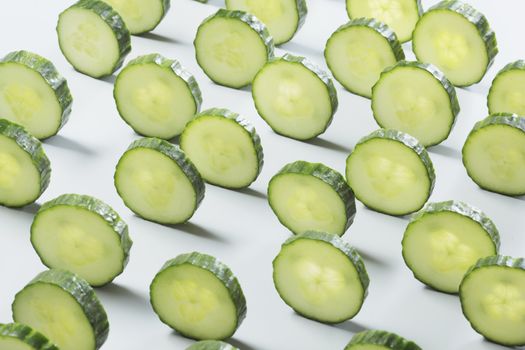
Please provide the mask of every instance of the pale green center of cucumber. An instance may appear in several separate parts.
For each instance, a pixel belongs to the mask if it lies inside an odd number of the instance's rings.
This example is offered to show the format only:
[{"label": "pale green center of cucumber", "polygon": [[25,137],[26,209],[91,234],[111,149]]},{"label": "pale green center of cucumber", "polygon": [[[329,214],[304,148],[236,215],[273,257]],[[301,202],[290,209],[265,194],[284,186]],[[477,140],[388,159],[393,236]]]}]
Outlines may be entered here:
[{"label": "pale green center of cucumber", "polygon": [[[110,0],[108,3],[118,11],[126,20],[130,19],[135,21],[139,20],[142,16],[141,10],[136,0]],[[152,2],[154,1],[149,1]]]},{"label": "pale green center of cucumber", "polygon": [[29,345],[18,339],[14,338],[0,336],[0,349],[5,350],[35,350],[34,346]]},{"label": "pale green center of cucumber", "polygon": [[492,289],[491,293],[486,295],[482,301],[484,309],[492,318],[498,320],[505,319],[514,322],[525,322],[525,298],[522,291],[521,291],[513,284],[501,282],[495,285]]},{"label": "pale green center of cucumber", "polygon": [[230,168],[239,166],[245,158],[244,151],[237,145],[225,139],[219,135],[210,133],[210,134],[204,136],[202,140],[204,145],[204,149],[209,155],[211,161],[210,164],[214,171],[221,173],[228,172]]},{"label": "pale green center of cucumber", "polygon": [[315,190],[306,186],[301,188],[297,188],[295,192],[288,198],[287,202],[293,219],[299,221],[308,221],[313,220],[317,222],[321,225],[329,225],[335,220],[334,216],[329,207],[326,206],[321,195]]},{"label": "pale green center of cucumber", "polygon": [[345,286],[347,282],[343,274],[339,271],[330,266],[324,267],[309,259],[302,259],[296,262],[296,267],[300,282],[300,286],[306,298],[308,298],[314,304],[322,304],[331,299],[334,294],[337,295]]},{"label": "pale green center of cucumber", "polygon": [[41,110],[43,105],[41,96],[33,89],[25,84],[17,83],[13,83],[10,85],[5,87],[3,92],[6,100],[8,103],[11,109],[21,123],[27,122],[37,114]]},{"label": "pale green center of cucumber", "polygon": [[277,89],[278,93],[274,103],[275,110],[278,111],[281,116],[289,118],[300,118],[306,116],[310,116],[316,111],[312,100],[305,98],[305,94],[302,87],[295,79],[291,78],[287,79],[285,78],[279,82]]},{"label": "pale green center of cucumber", "polygon": [[248,62],[243,58],[244,48],[244,39],[242,34],[238,32],[233,31],[228,33],[222,40],[214,44],[211,50],[216,61],[223,63],[233,68],[241,70],[245,69]]},{"label": "pale green center of cucumber", "polygon": [[416,175],[412,169],[404,164],[379,155],[376,155],[369,158],[366,164],[366,169],[373,187],[384,196],[387,198],[397,197],[416,180]]},{"label": "pale green center of cucumber", "polygon": [[14,185],[18,177],[22,170],[21,166],[17,159],[12,155],[10,153],[0,152],[0,188],[11,189]]},{"label": "pale green center of cucumber", "polygon": [[283,9],[281,4],[282,0],[267,0],[263,1],[259,0],[246,0],[246,5],[251,11],[249,12],[254,14],[264,23],[271,21],[276,17],[282,16],[283,12]]},{"label": "pale green center of cucumber", "polygon": [[443,30],[434,36],[435,43],[441,65],[445,68],[451,70],[460,68],[464,64],[464,60],[468,57],[469,51],[469,44],[465,37],[462,34],[443,29]]},{"label": "pale green center of cucumber", "polygon": [[367,43],[360,40],[353,41],[350,41],[347,45],[346,50],[348,69],[354,74],[361,76],[365,76],[373,72],[381,71],[384,64],[378,52]]},{"label": "pale green center of cucumber", "polygon": [[60,226],[60,230],[58,236],[59,254],[67,258],[72,264],[80,266],[91,264],[101,258],[105,253],[105,247],[99,240],[85,232],[81,227],[72,222],[64,221]]},{"label": "pale green center of cucumber", "polygon": [[100,33],[96,29],[96,25],[92,22],[86,21],[79,24],[76,30],[71,35],[69,39],[73,47],[79,52],[81,52],[92,58],[97,59],[99,55],[99,51],[97,46],[97,42],[100,37]]},{"label": "pale green center of cucumber", "polygon": [[170,201],[176,191],[176,185],[172,175],[168,172],[151,168],[148,169],[144,168],[136,171],[131,175],[138,190],[142,192],[149,206],[160,209],[166,206]]},{"label": "pale green center of cucumber", "polygon": [[434,117],[438,109],[433,100],[423,95],[413,88],[405,88],[393,92],[394,98],[398,98],[399,102],[396,106],[396,113],[400,121],[405,124],[412,126],[429,121]]},{"label": "pale green center of cucumber", "polygon": [[509,107],[510,108],[506,112],[518,113],[518,115],[525,115],[525,92],[523,91],[507,91],[505,100]]},{"label": "pale green center of cucumber", "polygon": [[179,280],[173,282],[173,296],[177,303],[179,312],[185,319],[189,323],[197,323],[202,321],[207,316],[209,312],[217,307],[218,301],[216,297],[212,291],[204,287],[200,286],[192,280]]},{"label": "pale green center of cucumber", "polygon": [[433,265],[436,270],[440,272],[447,272],[453,270],[458,270],[465,271],[476,262],[478,256],[475,250],[468,245],[461,242],[455,234],[446,230],[438,230],[431,233],[432,259]]},{"label": "pale green center of cucumber", "polygon": [[169,85],[161,80],[149,81],[145,86],[143,86],[135,90],[133,96],[133,100],[135,107],[149,119],[153,121],[158,121],[162,122],[172,115],[172,111],[167,107],[173,97],[169,90]]},{"label": "pale green center of cucumber", "polygon": [[491,114],[500,112],[515,113],[521,116],[525,115],[525,71],[517,69],[513,69],[497,75],[489,92],[488,101],[489,111]]},{"label": "pale green center of cucumber", "polygon": [[369,5],[372,13],[372,18],[379,18],[383,21],[387,23],[400,19],[403,15],[403,9],[401,5],[398,1],[386,0],[371,0]]}]

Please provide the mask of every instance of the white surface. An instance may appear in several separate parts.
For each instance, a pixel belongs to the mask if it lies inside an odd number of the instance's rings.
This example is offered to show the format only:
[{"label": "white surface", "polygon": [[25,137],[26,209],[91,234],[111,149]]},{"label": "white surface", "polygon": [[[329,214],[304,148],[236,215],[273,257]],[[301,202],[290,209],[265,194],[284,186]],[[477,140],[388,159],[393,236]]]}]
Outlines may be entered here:
[{"label": "white surface", "polygon": [[[45,149],[52,163],[53,172],[50,186],[38,202],[42,203],[66,192],[90,194],[102,199],[115,208],[129,224],[134,243],[128,268],[113,284],[97,291],[109,315],[111,331],[104,349],[184,349],[191,341],[178,335],[161,323],[151,309],[148,299],[149,283],[164,261],[181,253],[196,250],[215,255],[230,266],[239,278],[248,301],[248,316],[231,342],[245,350],[342,349],[356,331],[371,328],[391,330],[412,339],[428,350],[478,350],[503,348],[482,340],[462,316],[458,297],[429,290],[414,279],[402,261],[400,242],[407,220],[375,213],[358,204],[358,212],[355,222],[344,237],[362,253],[371,279],[369,295],[361,312],[351,321],[333,327],[304,319],[293,313],[279,298],[272,284],[271,262],[289,233],[276,219],[263,196],[269,178],[287,162],[299,159],[322,162],[344,173],[345,158],[358,139],[377,128],[372,117],[369,100],[352,95],[338,87],[340,106],[332,125],[324,135],[309,144],[274,135],[256,114],[248,89],[239,91],[213,85],[196,64],[192,42],[197,26],[203,18],[217,9],[219,0],[207,5],[188,0],[175,0],[167,17],[152,35],[132,38],[133,50],[126,61],[138,55],[154,52],[179,59],[196,77],[203,91],[204,107],[227,107],[244,115],[255,124],[261,136],[265,152],[265,166],[260,177],[249,190],[240,193],[207,185],[206,199],[189,224],[177,227],[166,227],[138,219],[124,206],[113,187],[113,171],[118,158],[132,140],[138,138],[118,116],[112,97],[112,85],[109,81],[99,81],[75,72],[60,54],[55,31],[56,17],[71,1],[3,0],[0,15],[0,52],[2,56],[13,50],[26,49],[50,58],[68,80],[74,98],[73,113],[69,122],[57,136],[45,142]],[[521,26],[525,5],[521,0],[476,0],[476,6],[485,13],[497,34],[501,52],[489,73],[481,83],[467,89],[458,89],[462,111],[449,140],[430,150],[437,173],[436,189],[430,200],[460,199],[479,207],[494,220],[501,233],[503,254],[525,256],[524,198],[512,198],[483,191],[470,181],[461,163],[459,150],[474,122],[486,116],[486,94],[496,71],[509,61],[525,57]],[[44,268],[29,243],[29,229],[33,214],[37,207],[33,205],[22,210],[0,209],[0,322],[11,321],[10,305],[16,292]],[[347,20],[343,0],[309,0],[309,16],[299,35],[282,48],[293,53],[303,54],[325,67],[322,52],[326,40],[333,30]]]}]

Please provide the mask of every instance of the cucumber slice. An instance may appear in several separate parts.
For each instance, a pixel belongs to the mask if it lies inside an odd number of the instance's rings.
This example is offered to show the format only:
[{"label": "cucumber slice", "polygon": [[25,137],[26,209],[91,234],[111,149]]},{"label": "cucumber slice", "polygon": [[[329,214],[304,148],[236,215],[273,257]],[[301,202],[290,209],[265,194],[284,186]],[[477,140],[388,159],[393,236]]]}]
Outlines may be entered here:
[{"label": "cucumber slice", "polygon": [[197,62],[207,76],[217,84],[235,88],[241,88],[250,84],[257,73],[273,55],[274,45],[273,40],[264,24],[251,14],[241,11],[231,11],[220,8],[216,13],[205,19],[199,26],[194,43]]},{"label": "cucumber slice", "polygon": [[369,279],[363,262],[356,250],[336,235],[310,231],[290,238],[283,244],[281,250],[273,262],[273,278],[275,287],[283,301],[298,313],[308,318],[325,323],[338,323],[352,318],[359,312],[366,297],[369,283]]},{"label": "cucumber slice", "polygon": [[525,118],[517,115],[506,113],[492,115],[477,123],[468,136],[462,150],[463,163],[470,178],[483,189],[499,193],[513,196],[525,194]]},{"label": "cucumber slice", "polygon": [[460,108],[454,87],[448,80],[435,66],[418,62],[401,61],[382,72],[380,78],[372,90],[372,108],[375,120],[380,127],[399,130],[414,136],[426,147],[441,143],[449,136]]},{"label": "cucumber slice", "polygon": [[475,331],[479,333],[489,340],[507,346],[525,346],[525,260],[521,258],[514,258],[500,255],[481,259],[467,272],[460,285],[460,299],[463,313]]},{"label": "cucumber slice", "polygon": [[4,119],[0,119],[0,205],[11,207],[21,207],[36,201],[47,188],[50,181],[51,169],[49,160],[46,155],[40,141],[29,134],[23,127]]},{"label": "cucumber slice", "polygon": [[260,138],[252,124],[237,114],[226,109],[212,108],[201,113],[188,123],[180,138],[180,147],[194,163],[204,180],[211,184],[234,189],[247,187],[256,180],[262,169],[263,163],[263,150],[261,145]]},{"label": "cucumber slice", "polygon": [[486,17],[468,4],[454,0],[444,0],[430,8],[419,20],[413,33],[413,50],[418,60],[436,65],[455,86],[468,86],[479,82],[493,62],[495,57],[498,52],[495,34],[490,28]]},{"label": "cucumber slice", "polygon": [[492,83],[487,100],[488,109],[490,114],[499,113],[515,113],[521,116],[525,116],[525,60],[519,60],[508,64],[498,72]]},{"label": "cucumber slice", "polygon": [[10,324],[0,325],[0,349],[7,350],[59,350],[56,346],[49,341],[46,336],[32,329],[31,327],[21,324],[12,323]]},{"label": "cucumber slice", "polygon": [[253,14],[265,24],[274,40],[275,45],[279,45],[287,42],[292,39],[295,34],[299,31],[305,20],[307,15],[307,6],[305,0],[267,0],[263,1],[257,0],[225,0],[227,10],[241,10]]},{"label": "cucumber slice", "polygon": [[121,16],[131,34],[142,34],[151,31],[156,28],[163,18],[164,18],[170,7],[170,0],[103,0],[116,10]]},{"label": "cucumber slice", "polygon": [[312,230],[332,233],[342,236],[353,222],[356,212],[354,194],[340,173],[320,163],[311,163],[304,161],[298,161],[285,165],[270,181],[268,187],[268,200],[270,206],[280,222],[296,235]]},{"label": "cucumber slice", "polygon": [[370,99],[372,86],[376,83],[382,71],[386,68],[405,58],[402,48],[394,32],[384,24],[374,19],[358,18],[351,21],[337,29],[328,39],[324,52],[326,62],[335,79],[349,91]]},{"label": "cucumber slice", "polygon": [[259,114],[276,133],[299,140],[305,140],[313,138],[323,133],[330,124],[338,106],[337,93],[330,76],[306,58],[289,54],[286,54],[280,58],[271,59],[257,74],[253,81],[252,94],[255,106]]},{"label": "cucumber slice", "polygon": [[406,42],[411,40],[413,31],[418,20],[423,11],[420,0],[346,0],[346,9],[350,19],[359,18],[374,18],[386,24],[394,31],[401,42]]},{"label": "cucumber slice", "polygon": [[195,78],[175,60],[168,59],[158,54],[150,54],[138,57],[128,63],[124,69],[119,73],[115,82],[113,95],[120,115],[124,121],[132,127],[134,131],[142,135],[167,139],[180,135],[187,123],[199,112],[202,101],[201,92]]},{"label": "cucumber slice", "polygon": [[221,341],[211,340],[204,340],[195,343],[185,349],[188,350],[239,350],[238,348],[234,347],[227,343]]},{"label": "cucumber slice", "polygon": [[466,271],[481,258],[497,254],[500,242],[498,231],[492,221],[480,210],[462,202],[456,201],[448,201],[437,203],[429,203],[416,215],[412,218],[405,231],[402,243],[402,252],[405,262],[413,273],[415,278],[427,285],[437,290],[448,293],[457,293],[462,279]]},{"label": "cucumber slice", "polygon": [[57,32],[61,51],[70,64],[79,72],[95,78],[100,78],[111,74],[121,67],[125,57],[131,50],[130,34],[121,16],[104,2],[97,0],[80,0],[60,14],[57,26]]},{"label": "cucumber slice", "polygon": [[346,163],[346,176],[348,183],[353,190],[357,199],[373,210],[391,215],[405,215],[421,209],[430,196],[434,187],[435,175],[432,162],[425,148],[413,137],[400,131],[384,129],[380,129],[373,132],[359,141],[352,152],[348,157]]},{"label": "cucumber slice", "polygon": [[129,259],[129,253],[132,243],[128,233],[128,226],[110,206],[99,200],[90,196],[71,194],[66,194],[45,203],[39,210],[34,218],[31,228],[31,242],[44,265],[50,268],[63,269],[73,272],[83,278],[92,286],[101,286],[111,282],[114,278],[122,273]]},{"label": "cucumber slice", "polygon": [[183,254],[167,262],[155,277],[150,286],[150,297],[153,308],[163,323],[171,327],[184,336],[195,339],[219,340],[231,337],[240,325],[246,315],[246,301],[240,285],[237,279],[229,268],[212,256],[196,252]]},{"label": "cucumber slice", "polygon": [[67,121],[71,112],[72,98],[66,81],[58,72],[52,62],[41,56],[27,51],[16,51],[10,53],[0,60],[0,116],[23,126],[34,136],[40,139],[44,139],[55,135]]},{"label": "cucumber slice", "polygon": [[355,334],[347,345],[344,350],[417,350],[422,350],[418,345],[411,341],[405,339],[397,334],[378,330],[369,330]]},{"label": "cucumber slice", "polygon": [[119,195],[123,200],[125,205],[136,214],[147,220],[165,224],[175,224],[184,223],[192,217],[204,197],[205,190],[204,183],[197,169],[180,148],[164,140],[152,138],[145,138],[134,141],[120,159],[116,167],[114,178],[115,187]]},{"label": "cucumber slice", "polygon": [[100,348],[107,339],[109,328],[107,316],[104,309],[93,290],[85,280],[68,271],[62,270],[48,270],[39,274],[20,291],[16,295],[12,305],[13,317],[14,321],[28,325],[43,333],[62,350],[95,350]]}]

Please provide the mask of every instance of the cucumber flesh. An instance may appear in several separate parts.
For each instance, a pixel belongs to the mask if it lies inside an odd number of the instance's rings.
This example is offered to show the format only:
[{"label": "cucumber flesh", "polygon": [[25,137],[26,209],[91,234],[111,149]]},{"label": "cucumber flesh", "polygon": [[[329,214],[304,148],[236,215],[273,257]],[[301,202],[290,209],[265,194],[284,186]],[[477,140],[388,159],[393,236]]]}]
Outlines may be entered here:
[{"label": "cucumber flesh", "polygon": [[189,346],[186,350],[239,350],[238,348],[234,347],[227,343],[221,341],[209,340],[202,340],[204,341],[199,341]]},{"label": "cucumber flesh", "polygon": [[103,0],[117,11],[122,17],[131,34],[140,34],[151,31],[159,24],[166,14],[170,6],[170,0]]},{"label": "cucumber flesh", "polygon": [[397,334],[378,330],[369,330],[355,334],[347,345],[344,350],[422,350],[418,345],[411,341],[405,339]]},{"label": "cucumber flesh", "polygon": [[49,341],[46,336],[28,326],[21,324],[14,323],[10,324],[0,325],[0,349],[5,350],[59,350],[56,346]]},{"label": "cucumber flesh", "polygon": [[497,74],[492,83],[488,96],[488,108],[490,114],[499,113],[514,113],[521,116],[525,116],[525,60],[518,60],[507,65],[501,70]]}]

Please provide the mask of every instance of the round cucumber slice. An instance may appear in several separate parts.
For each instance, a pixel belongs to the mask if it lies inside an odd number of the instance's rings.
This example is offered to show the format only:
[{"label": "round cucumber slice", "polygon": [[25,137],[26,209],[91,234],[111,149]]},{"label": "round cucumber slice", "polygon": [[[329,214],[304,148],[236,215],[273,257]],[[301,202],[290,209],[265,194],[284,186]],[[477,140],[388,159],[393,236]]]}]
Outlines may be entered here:
[{"label": "round cucumber slice", "polygon": [[270,206],[280,222],[296,235],[312,230],[333,233],[340,236],[344,234],[352,223],[356,213],[354,194],[345,181],[343,176],[336,171],[320,163],[311,163],[304,161],[298,161],[285,165],[270,181],[268,187],[268,200]]},{"label": "round cucumber slice", "polygon": [[219,340],[231,337],[239,327],[246,315],[246,301],[239,282],[228,267],[211,256],[196,252],[183,254],[166,263],[152,281],[150,288],[150,297],[153,308],[162,322],[171,327],[184,336],[195,339],[212,340]]},{"label": "round cucumber slice", "polygon": [[402,251],[405,262],[418,280],[427,285],[437,290],[448,293],[457,293],[462,279],[466,271],[481,258],[498,254],[500,240],[498,231],[492,221],[480,210],[457,200],[436,203],[429,203],[412,218],[405,231],[402,243]]},{"label": "round cucumber slice", "polygon": [[508,64],[498,72],[492,83],[488,96],[487,101],[489,112],[490,114],[499,113],[514,113],[521,116],[525,116],[525,60],[519,60]]},{"label": "round cucumber slice", "polygon": [[436,65],[455,86],[468,86],[479,82],[493,62],[495,57],[498,52],[495,34],[490,28],[485,16],[468,4],[457,0],[444,0],[435,5],[425,12],[418,22],[413,33],[413,50],[418,60]]},{"label": "round cucumber slice", "polygon": [[0,349],[7,350],[59,350],[55,345],[48,340],[46,336],[28,326],[22,324],[12,323],[10,324],[0,325]]},{"label": "round cucumber slice", "polygon": [[259,114],[276,133],[299,140],[305,140],[313,138],[321,134],[328,128],[337,109],[338,103],[336,90],[329,75],[307,59],[303,57],[286,54],[282,57],[273,59],[264,66],[257,74],[253,81],[252,94],[255,106]]},{"label": "round cucumber slice", "polygon": [[217,84],[235,88],[241,88],[250,84],[257,73],[273,55],[274,43],[265,25],[254,16],[242,11],[232,11],[221,9],[214,14],[204,20],[199,27],[194,42],[197,62],[209,78]]},{"label": "round cucumber slice", "polygon": [[352,152],[348,157],[346,163],[346,178],[356,197],[366,206],[376,211],[391,215],[405,215],[421,209],[430,196],[434,187],[435,175],[431,160],[425,148],[413,137],[400,131],[385,129],[380,129],[373,132],[359,141]]},{"label": "round cucumber slice", "polygon": [[119,195],[123,200],[126,206],[135,213],[145,219],[164,224],[175,224],[184,223],[192,217],[204,197],[205,185],[197,169],[180,148],[164,140],[152,138],[144,138],[133,142],[120,159],[116,167],[114,178],[115,186]]},{"label": "round cucumber slice", "polygon": [[107,315],[104,309],[93,290],[85,280],[68,271],[62,270],[49,270],[39,274],[17,294],[12,305],[13,319],[17,322],[25,324],[44,334],[62,350],[97,350],[103,345],[107,338],[109,330]]},{"label": "round cucumber slice", "polygon": [[344,350],[422,350],[418,345],[411,341],[405,339],[397,334],[378,330],[369,330],[355,334],[347,345]]},{"label": "round cucumber slice", "polygon": [[246,120],[235,113],[225,109],[214,108],[205,111],[196,116],[192,121],[188,123],[180,138],[180,147],[193,162],[205,181],[223,187],[236,189],[246,187],[256,180],[262,169],[263,163],[263,151],[259,137],[254,127]]},{"label": "round cucumber slice", "polygon": [[335,79],[349,91],[355,94],[370,98],[372,86],[376,83],[382,71],[386,68],[405,58],[402,48],[394,32],[384,24],[374,19],[358,18],[351,21],[337,29],[328,40],[324,52],[326,62]]},{"label": "round cucumber slice", "polygon": [[202,340],[204,341],[199,341],[186,348],[186,350],[239,350],[238,348],[234,347],[227,343],[221,341],[211,340]]},{"label": "round cucumber slice", "polygon": [[380,78],[372,90],[372,108],[375,120],[380,127],[399,130],[414,136],[426,147],[441,143],[449,136],[460,108],[454,87],[443,74],[435,66],[418,62],[401,61],[382,72]]},{"label": "round cucumber slice", "polygon": [[156,28],[165,16],[170,7],[170,0],[103,0],[116,10],[120,14],[131,34],[141,34],[151,31]]},{"label": "round cucumber slice", "polygon": [[462,150],[463,163],[470,178],[483,189],[499,193],[513,196],[525,194],[525,118],[517,115],[506,113],[492,115],[477,123],[468,136]]},{"label": "round cucumber slice", "polygon": [[111,282],[114,278],[122,273],[129,259],[129,253],[132,243],[128,233],[128,226],[112,208],[98,199],[89,196],[72,194],[67,194],[58,197],[44,204],[36,214],[31,227],[31,243],[42,261],[47,267],[67,270],[75,273],[86,280],[91,286],[101,286]]},{"label": "round cucumber slice", "polygon": [[460,299],[463,313],[475,331],[479,333],[489,340],[507,346],[525,346],[525,260],[521,258],[514,258],[500,255],[480,259],[465,275],[460,286]]},{"label": "round cucumber slice", "polygon": [[201,92],[196,80],[188,71],[184,69],[178,61],[165,58],[157,53],[138,57],[128,63],[124,69],[119,73],[115,82],[113,95],[120,115],[124,121],[132,127],[134,131],[145,136],[170,139],[181,134],[186,124],[199,112],[202,101]]},{"label": "round cucumber slice", "polygon": [[366,297],[369,280],[363,261],[356,250],[336,235],[310,231],[290,238],[283,244],[281,250],[273,262],[273,278],[275,287],[283,301],[298,313],[308,318],[325,323],[338,323],[352,318],[359,312]]}]

